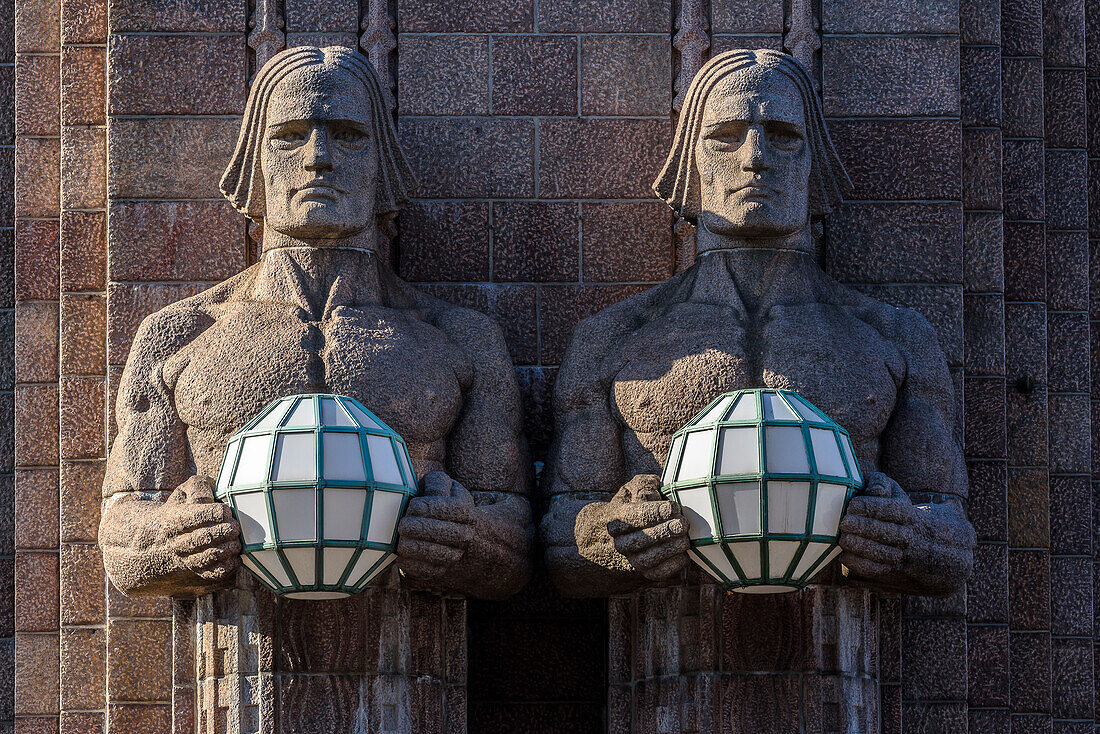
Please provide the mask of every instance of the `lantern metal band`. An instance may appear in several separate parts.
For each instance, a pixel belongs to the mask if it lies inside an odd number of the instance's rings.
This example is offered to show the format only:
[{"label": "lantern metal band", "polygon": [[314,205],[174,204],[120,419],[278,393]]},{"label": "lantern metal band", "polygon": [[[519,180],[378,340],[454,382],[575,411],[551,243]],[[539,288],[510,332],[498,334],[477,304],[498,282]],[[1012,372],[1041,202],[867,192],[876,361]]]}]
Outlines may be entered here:
[{"label": "lantern metal band", "polygon": [[662,476],[662,493],[682,506],[691,544],[689,556],[724,588],[745,593],[777,593],[802,588],[840,553],[838,524],[850,500],[863,482],[848,432],[797,393],[769,388],[726,393],[713,401],[674,435]]},{"label": "lantern metal band", "polygon": [[230,505],[242,529],[242,563],[276,594],[309,599],[341,598],[361,591],[396,560],[397,524],[418,486],[404,439],[356,400],[345,396],[312,394],[290,396],[274,401],[228,441],[217,484],[216,497]]}]

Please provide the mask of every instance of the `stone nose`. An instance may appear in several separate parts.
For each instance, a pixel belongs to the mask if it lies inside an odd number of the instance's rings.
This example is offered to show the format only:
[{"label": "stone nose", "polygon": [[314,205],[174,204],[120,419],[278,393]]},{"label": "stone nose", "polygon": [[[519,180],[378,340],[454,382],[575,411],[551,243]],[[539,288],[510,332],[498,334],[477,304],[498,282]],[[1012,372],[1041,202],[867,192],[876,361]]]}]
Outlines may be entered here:
[{"label": "stone nose", "polygon": [[311,171],[331,170],[333,166],[329,145],[327,130],[321,126],[317,126],[311,131],[310,136],[305,146],[304,154],[305,168]]},{"label": "stone nose", "polygon": [[760,172],[767,171],[770,167],[764,145],[763,129],[757,125],[753,125],[748,128],[743,146],[743,169],[747,171]]}]

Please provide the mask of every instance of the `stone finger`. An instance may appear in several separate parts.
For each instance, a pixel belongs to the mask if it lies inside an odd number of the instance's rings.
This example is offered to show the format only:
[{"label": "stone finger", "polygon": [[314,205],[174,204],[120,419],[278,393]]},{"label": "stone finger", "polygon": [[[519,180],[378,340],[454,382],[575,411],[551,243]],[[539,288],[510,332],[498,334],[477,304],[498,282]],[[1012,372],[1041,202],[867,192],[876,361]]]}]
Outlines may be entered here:
[{"label": "stone finger", "polygon": [[642,570],[643,575],[647,578],[654,581],[661,581],[679,574],[687,564],[689,559],[685,552],[668,559],[654,567]]},{"label": "stone finger", "polygon": [[204,526],[178,537],[178,543],[181,551],[194,553],[204,548],[238,540],[239,533],[238,526],[234,523],[225,522],[216,525]]},{"label": "stone finger", "polygon": [[644,571],[655,569],[665,563],[670,559],[680,556],[687,558],[686,553],[689,547],[689,543],[686,537],[680,537],[656,546],[651,547],[629,558],[634,567]]},{"label": "stone finger", "polygon": [[398,543],[397,552],[399,559],[407,559],[431,565],[450,567],[460,560],[464,554],[464,549],[439,544],[432,542],[406,538],[401,538]]},{"label": "stone finger", "polygon": [[845,551],[886,566],[893,567],[902,562],[904,554],[900,548],[889,546],[863,537],[858,535],[842,534],[839,543]]},{"label": "stone finger", "polygon": [[618,519],[623,524],[616,524],[614,531],[610,522],[608,529],[612,536],[628,533],[633,530],[652,527],[670,520],[676,516],[677,512],[672,502],[665,500],[653,501],[636,502],[625,505],[620,509]]},{"label": "stone finger", "polygon": [[909,531],[907,527],[873,518],[859,515],[846,515],[841,522],[839,528],[842,532],[857,535],[887,545],[899,548],[909,547]]},{"label": "stone finger", "polygon": [[910,506],[905,505],[893,498],[859,496],[852,499],[848,506],[846,515],[858,515],[869,517],[888,522],[905,523],[910,519]]},{"label": "stone finger", "polygon": [[401,520],[398,530],[400,537],[414,539],[455,547],[464,548],[469,544],[473,536],[473,530],[470,525],[427,517],[417,516],[406,516]]},{"label": "stone finger", "polygon": [[839,557],[841,564],[846,567],[857,576],[869,578],[873,578],[886,575],[894,569],[890,567],[848,552],[844,552]]},{"label": "stone finger", "polygon": [[639,555],[653,547],[671,543],[682,543],[686,549],[687,539],[683,529],[683,521],[679,519],[674,519],[653,528],[648,528],[640,530],[615,538],[615,546],[622,554],[630,556]]},{"label": "stone finger", "polygon": [[461,523],[468,523],[472,521],[473,515],[473,506],[459,498],[433,496],[427,497],[422,496],[412,498],[409,503],[407,515],[432,518],[439,520]]}]

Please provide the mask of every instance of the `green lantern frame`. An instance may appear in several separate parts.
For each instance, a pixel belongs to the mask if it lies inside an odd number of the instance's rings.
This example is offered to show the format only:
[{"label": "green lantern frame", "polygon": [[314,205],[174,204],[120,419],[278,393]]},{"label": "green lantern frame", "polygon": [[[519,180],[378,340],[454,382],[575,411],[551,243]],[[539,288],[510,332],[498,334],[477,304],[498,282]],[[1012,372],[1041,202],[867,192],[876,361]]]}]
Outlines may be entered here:
[{"label": "green lantern frame", "polygon": [[[662,475],[662,494],[682,505],[681,491],[706,488],[709,494],[712,532],[711,536],[691,539],[689,554],[695,563],[727,590],[748,593],[778,593],[802,589],[839,554],[839,530],[834,534],[814,533],[814,526],[818,511],[818,491],[820,483],[846,488],[838,519],[843,516],[851,499],[863,484],[863,477],[853,450],[849,433],[809,401],[795,392],[777,389],[751,389],[725,393],[716,398],[673,436]],[[805,524],[802,532],[774,532],[769,529],[769,488],[773,482],[809,483]],[[720,506],[717,485],[756,483],[758,495],[758,528],[757,532],[725,533],[726,518]],[[756,430],[756,472],[719,474],[719,443],[725,428],[751,428]],[[808,468],[806,472],[786,472],[768,471],[768,427],[799,427]],[[676,481],[690,434],[710,431],[709,469],[705,476]],[[844,469],[844,475],[819,471],[811,429],[829,430],[834,437]],[[757,543],[759,548],[759,574],[747,573],[729,546],[737,543]],[[782,569],[772,569],[770,543],[775,541],[799,542],[798,549]],[[720,546],[724,558],[736,573],[734,579],[696,549],[707,546]],[[775,396],[794,418],[775,418],[774,407],[768,412],[765,407],[766,396]],[[746,396],[753,402],[754,414],[749,417],[732,417]],[[812,543],[820,545],[814,549],[819,555],[807,568],[799,568]]]},{"label": "green lantern frame", "polygon": [[[295,598],[326,599],[346,597],[362,591],[396,560],[397,525],[419,488],[404,439],[358,401],[346,396],[326,394],[306,394],[283,397],[272,402],[228,440],[214,496],[229,505],[241,526],[242,563],[274,594]],[[358,539],[327,538],[325,520],[327,489],[359,490],[365,495]],[[312,490],[313,538],[286,539],[280,528],[280,513],[275,494],[282,490]],[[325,436],[329,434],[357,435],[363,480],[325,478]],[[313,478],[275,479],[277,453],[283,444],[279,438],[288,434],[313,435]],[[246,439],[269,436],[261,481],[234,482],[242,465]],[[242,495],[262,492],[266,511],[265,541],[246,543],[244,525],[250,518],[240,505]],[[401,495],[391,528],[382,528],[385,538],[371,537],[376,498],[381,491]],[[377,438],[386,440],[401,482],[376,480],[375,454],[383,450]],[[300,569],[297,573],[286,552],[296,549],[313,549],[313,584]],[[329,549],[347,549],[344,560],[327,559]],[[331,568],[326,576],[327,562],[344,566],[335,579]],[[308,403],[311,421],[302,422],[300,408]],[[340,412],[327,414],[337,422],[326,422],[325,406]]]}]

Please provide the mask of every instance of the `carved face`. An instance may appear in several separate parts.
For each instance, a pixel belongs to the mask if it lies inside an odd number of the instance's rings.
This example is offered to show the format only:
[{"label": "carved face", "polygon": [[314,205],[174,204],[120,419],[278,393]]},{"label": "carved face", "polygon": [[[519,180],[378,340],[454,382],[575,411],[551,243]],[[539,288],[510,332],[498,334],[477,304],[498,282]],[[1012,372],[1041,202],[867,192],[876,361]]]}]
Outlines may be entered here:
[{"label": "carved face", "polygon": [[805,112],[797,86],[783,74],[753,66],[727,75],[716,84],[706,100],[695,157],[700,183],[700,205],[699,224],[718,234],[746,237],[779,237],[795,233],[807,223],[809,208],[809,179],[812,156],[806,137]]},{"label": "carved face", "polygon": [[374,224],[378,166],[377,143],[372,137],[370,120],[373,113],[367,92],[362,82],[346,71],[314,65],[293,72],[275,86],[269,101],[261,151],[261,163],[265,187],[265,223],[277,231],[294,237],[329,239],[348,237]]}]

